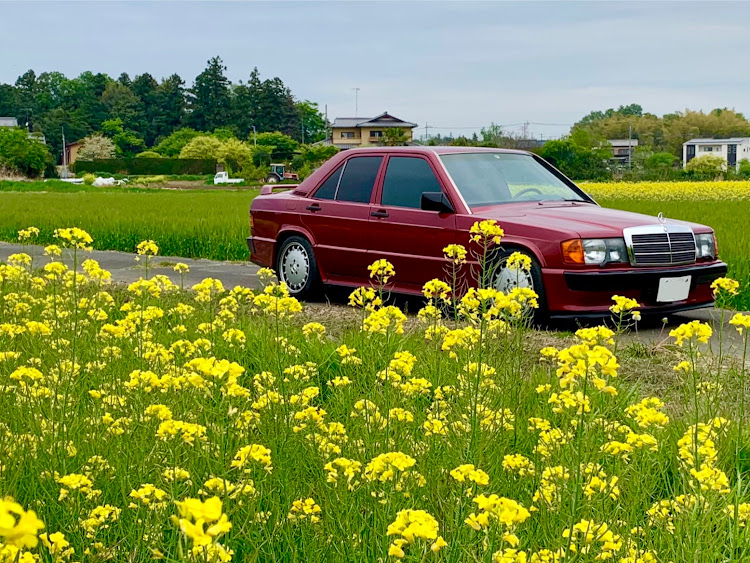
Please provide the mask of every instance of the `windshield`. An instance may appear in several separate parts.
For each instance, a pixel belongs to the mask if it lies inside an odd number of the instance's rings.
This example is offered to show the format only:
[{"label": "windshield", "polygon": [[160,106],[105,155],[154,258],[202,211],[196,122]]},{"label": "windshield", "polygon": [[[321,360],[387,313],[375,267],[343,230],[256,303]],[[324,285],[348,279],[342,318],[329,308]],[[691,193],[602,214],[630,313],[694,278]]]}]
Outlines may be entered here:
[{"label": "windshield", "polygon": [[525,201],[587,201],[584,197],[567,185],[530,155],[508,153],[477,152],[469,153],[444,154],[440,157],[453,181],[470,208],[495,204]]}]

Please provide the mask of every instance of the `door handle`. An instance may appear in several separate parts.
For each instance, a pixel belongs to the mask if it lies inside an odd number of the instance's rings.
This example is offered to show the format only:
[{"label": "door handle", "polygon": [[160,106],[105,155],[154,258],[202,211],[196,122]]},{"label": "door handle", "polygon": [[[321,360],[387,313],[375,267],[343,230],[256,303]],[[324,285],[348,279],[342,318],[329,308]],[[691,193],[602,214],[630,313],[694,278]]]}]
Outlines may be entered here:
[{"label": "door handle", "polygon": [[322,209],[320,205],[318,204],[311,204],[306,207],[306,209],[313,212],[318,211],[319,211]]},{"label": "door handle", "polygon": [[377,210],[379,211],[375,211],[371,212],[371,216],[381,218],[388,217],[389,215],[386,211],[382,210]]}]

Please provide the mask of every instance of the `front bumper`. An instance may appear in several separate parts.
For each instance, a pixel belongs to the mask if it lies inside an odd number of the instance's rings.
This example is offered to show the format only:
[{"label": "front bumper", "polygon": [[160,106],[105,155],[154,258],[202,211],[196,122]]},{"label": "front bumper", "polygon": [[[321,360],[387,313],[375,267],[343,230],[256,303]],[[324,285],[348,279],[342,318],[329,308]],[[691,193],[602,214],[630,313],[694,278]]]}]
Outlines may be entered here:
[{"label": "front bumper", "polygon": [[[666,268],[573,271],[567,270],[543,270],[544,284],[547,296],[547,303],[551,317],[592,316],[608,315],[612,302],[611,297],[616,294],[635,299],[641,304],[640,311],[644,314],[667,314],[707,306],[713,304],[713,295],[710,285],[715,279],[726,275],[727,267],[725,263],[717,261],[712,263]],[[660,278],[691,276],[691,286],[687,300],[668,303],[661,303],[656,301]]]}]

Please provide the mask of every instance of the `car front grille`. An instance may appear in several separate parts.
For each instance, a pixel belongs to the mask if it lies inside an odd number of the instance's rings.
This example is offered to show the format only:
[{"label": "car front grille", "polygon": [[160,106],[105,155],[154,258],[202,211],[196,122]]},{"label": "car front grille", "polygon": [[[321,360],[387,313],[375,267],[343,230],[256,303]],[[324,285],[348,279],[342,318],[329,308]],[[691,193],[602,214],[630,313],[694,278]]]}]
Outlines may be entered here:
[{"label": "car front grille", "polygon": [[635,266],[650,266],[688,264],[696,262],[696,249],[694,233],[691,228],[678,225],[655,225],[629,228],[623,230],[630,258],[631,264]]}]

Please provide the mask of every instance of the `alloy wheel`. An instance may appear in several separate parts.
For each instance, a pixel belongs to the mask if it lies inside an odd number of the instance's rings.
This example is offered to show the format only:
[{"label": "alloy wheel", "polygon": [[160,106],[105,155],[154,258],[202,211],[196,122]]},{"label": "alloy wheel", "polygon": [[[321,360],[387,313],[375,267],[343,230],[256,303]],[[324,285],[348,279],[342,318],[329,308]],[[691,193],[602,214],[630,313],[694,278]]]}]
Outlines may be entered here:
[{"label": "alloy wheel", "polygon": [[286,284],[290,291],[296,293],[303,289],[307,283],[310,275],[310,259],[307,251],[301,244],[294,242],[285,249],[280,262],[281,266],[280,271],[282,279]]}]

